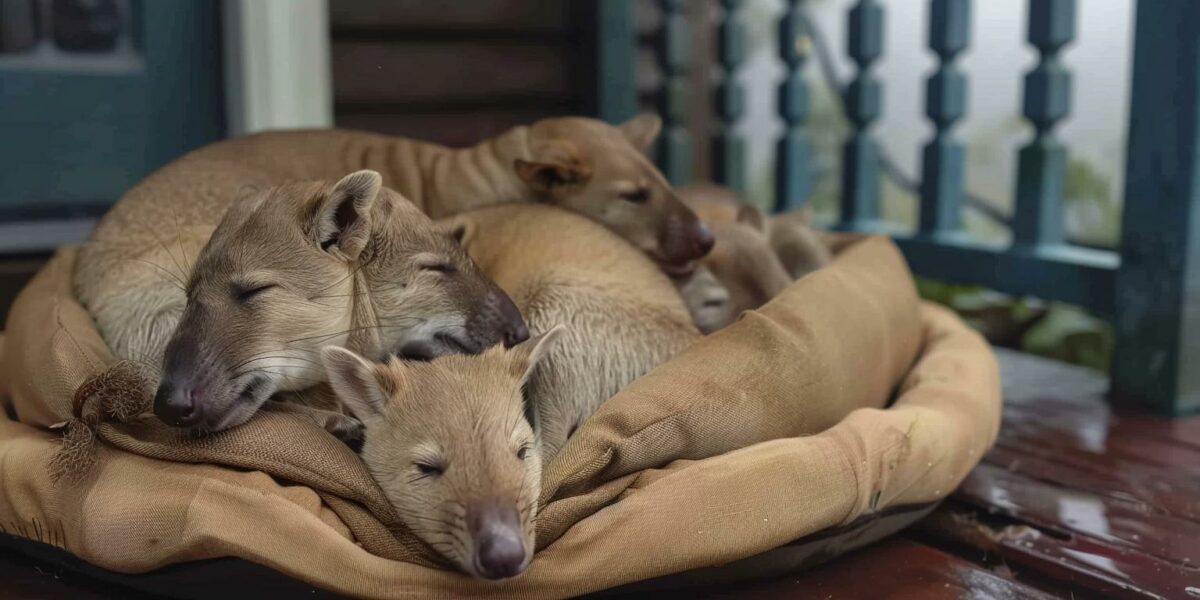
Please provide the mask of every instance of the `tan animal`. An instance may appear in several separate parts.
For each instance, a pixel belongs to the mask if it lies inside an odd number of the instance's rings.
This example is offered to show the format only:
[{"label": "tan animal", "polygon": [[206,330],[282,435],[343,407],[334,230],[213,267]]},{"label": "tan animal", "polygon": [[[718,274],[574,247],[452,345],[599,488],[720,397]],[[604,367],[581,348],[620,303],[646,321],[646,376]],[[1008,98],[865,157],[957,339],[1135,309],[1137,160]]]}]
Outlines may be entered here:
[{"label": "tan animal", "polygon": [[543,445],[543,460],[551,460],[577,426],[622,387],[689,345],[699,335],[685,306],[666,276],[641,254],[607,229],[569,212],[538,205],[509,205],[473,211],[440,222],[459,240],[483,272],[507,292],[521,310],[532,332],[542,332],[561,322],[568,329],[528,383],[531,419]]},{"label": "tan animal", "polygon": [[708,225],[716,240],[714,248],[703,260],[702,264],[728,293],[728,307],[720,309],[713,305],[708,311],[699,311],[704,306],[702,298],[712,298],[717,295],[710,285],[702,285],[690,279],[676,282],[693,312],[693,317],[702,331],[710,332],[729,324],[743,311],[757,308],[772,298],[793,280],[775,254],[767,234],[767,221],[758,209],[737,199],[730,189],[708,184],[700,184],[679,188],[680,197]]},{"label": "tan animal", "polygon": [[[549,201],[601,221],[657,260],[666,270],[687,271],[712,244],[711,235],[679,200],[642,152],[659,132],[657,117],[640,117],[616,127],[595,120],[576,118],[549,119],[511,130],[471,148],[457,150],[401,138],[338,130],[268,133],[223,141],[194,151],[150,175],[131,190],[104,217],[81,252],[74,276],[75,291],[116,356],[158,365],[188,301],[183,288],[229,284],[194,275],[192,262],[232,203],[242,197],[255,207],[278,190],[298,202],[305,189],[285,187],[288,182],[339,178],[350,170],[377,167],[388,184],[413,200],[426,214],[445,215],[491,203]],[[450,342],[443,330],[448,320],[471,326],[489,321],[472,315],[499,314],[502,301],[465,296],[472,310],[413,315],[379,325],[393,334],[383,341],[422,342],[433,350]],[[255,256],[276,258],[294,256],[290,244],[276,239],[276,232],[311,228],[312,214],[286,213],[276,228],[265,222],[260,228],[234,227],[240,218],[229,219],[224,227],[257,237],[227,240],[222,247],[256,246]],[[169,422],[189,424],[189,406],[206,405],[208,396],[220,396],[212,416],[198,422],[234,423],[246,415],[226,421],[229,384],[197,387],[198,403],[190,398],[187,380],[172,387],[182,394],[175,409],[163,408]],[[309,369],[302,373],[272,365],[264,356],[258,367],[262,381],[245,390],[255,400],[270,391],[297,387],[321,371]],[[188,325],[205,331],[204,339],[233,338],[222,313],[207,310],[204,322]],[[211,360],[216,371],[254,356],[215,345],[220,351]],[[444,298],[451,290],[426,290],[426,280],[406,293]],[[472,338],[500,339],[504,334],[486,329],[468,331]],[[290,264],[298,272],[322,272],[298,260]],[[415,211],[399,211],[408,222],[423,224]],[[242,259],[243,274],[251,274],[257,266]],[[297,344],[297,334],[274,342]],[[189,368],[186,359],[177,359],[181,366],[176,370],[183,373]],[[258,300],[270,307],[277,293]],[[195,373],[181,378],[202,380],[208,377]],[[207,251],[217,263],[217,249]],[[313,338],[328,331],[308,331]]]},{"label": "tan animal", "polygon": [[478,271],[463,251],[399,194],[381,187],[378,173],[361,170],[333,183],[290,183],[255,191],[233,205],[195,260],[183,289],[173,289],[169,301],[185,300],[178,324],[163,353],[161,377],[153,411],[168,424],[213,432],[244,423],[274,393],[303,389],[326,379],[317,356],[321,346],[342,345],[376,358],[395,352],[420,356],[479,351],[498,342],[517,343],[528,335],[520,315],[506,295]]},{"label": "tan animal", "polygon": [[684,276],[671,278],[686,305],[698,330],[706,335],[733,322],[737,315],[728,287],[719,281],[703,261],[692,273]]},{"label": "tan animal", "polygon": [[476,356],[451,355],[424,362],[404,362],[395,358],[384,364],[369,362],[345,349],[330,346],[321,353],[333,390],[354,416],[362,422],[366,435],[360,456],[402,519],[416,535],[464,572],[480,578],[497,579],[519,575],[528,564],[535,548],[535,523],[542,462],[534,432],[525,416],[522,389],[536,365],[540,364],[560,329],[555,329],[507,350],[496,346]]},{"label": "tan animal", "polygon": [[811,207],[806,205],[798,209],[771,216],[767,222],[768,237],[774,251],[792,278],[797,279],[827,264],[832,259],[829,245],[819,232],[811,228]]}]

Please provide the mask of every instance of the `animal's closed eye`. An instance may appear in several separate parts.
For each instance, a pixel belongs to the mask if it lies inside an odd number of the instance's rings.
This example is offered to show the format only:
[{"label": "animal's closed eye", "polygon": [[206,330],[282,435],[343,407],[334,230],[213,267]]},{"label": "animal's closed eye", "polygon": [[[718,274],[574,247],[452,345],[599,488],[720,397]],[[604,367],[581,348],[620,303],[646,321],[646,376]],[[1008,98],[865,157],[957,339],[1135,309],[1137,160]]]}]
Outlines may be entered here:
[{"label": "animal's closed eye", "polygon": [[440,466],[428,463],[417,462],[413,464],[423,476],[439,476],[444,473],[444,469]]},{"label": "animal's closed eye", "polygon": [[278,287],[276,284],[266,284],[250,287],[235,286],[233,292],[235,297],[238,302],[243,303],[247,302],[262,293],[270,289]]},{"label": "animal's closed eye", "polygon": [[517,452],[516,456],[520,460],[524,460],[527,458],[529,450],[529,446],[522,446]]},{"label": "animal's closed eye", "polygon": [[447,262],[435,262],[433,263],[422,264],[419,268],[422,270],[446,274],[454,273],[458,270],[455,266]]},{"label": "animal's closed eye", "polygon": [[639,188],[634,190],[623,192],[619,196],[624,200],[636,204],[645,204],[649,199],[649,191],[645,188]]}]

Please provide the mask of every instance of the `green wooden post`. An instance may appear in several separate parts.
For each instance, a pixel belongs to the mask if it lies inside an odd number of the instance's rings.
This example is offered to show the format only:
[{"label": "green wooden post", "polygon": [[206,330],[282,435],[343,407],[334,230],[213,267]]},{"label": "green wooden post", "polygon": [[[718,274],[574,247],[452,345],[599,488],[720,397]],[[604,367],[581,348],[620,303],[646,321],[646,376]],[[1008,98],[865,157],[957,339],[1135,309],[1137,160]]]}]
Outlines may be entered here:
[{"label": "green wooden post", "polygon": [[925,146],[923,153],[920,223],[920,234],[932,236],[959,231],[961,222],[961,209],[964,192],[964,147],[952,137],[951,127],[965,112],[967,100],[967,87],[966,76],[954,63],[958,54],[968,47],[970,28],[970,0],[933,0],[930,9],[929,46],[939,56],[940,64],[935,74],[928,79],[926,90],[926,113],[935,126],[934,138]]},{"label": "green wooden post", "polygon": [[1200,412],[1200,2],[1189,0],[1143,0],[1137,3],[1131,102],[1121,246],[1122,260],[1117,276],[1116,319],[1117,348],[1112,367],[1112,397],[1115,403],[1158,413],[1177,415]]},{"label": "green wooden post", "polygon": [[723,70],[723,77],[716,94],[716,104],[720,122],[714,142],[714,162],[713,169],[717,182],[729,187],[739,194],[744,194],[746,190],[745,171],[745,140],[736,128],[745,111],[745,94],[743,86],[737,79],[737,71],[745,59],[745,31],[738,12],[742,4],[741,0],[721,0],[725,13],[720,25],[719,38],[719,57]]},{"label": "green wooden post", "polygon": [[858,72],[845,93],[848,117],[855,128],[843,151],[841,227],[851,229],[868,228],[879,217],[880,194],[879,161],[876,143],[869,131],[872,122],[879,116],[882,99],[882,84],[871,72],[872,63],[883,53],[884,10],[876,0],[860,0],[849,13],[848,53],[858,66]]},{"label": "green wooden post", "polygon": [[1030,249],[1063,243],[1063,198],[1067,157],[1066,150],[1054,134],[1056,123],[1068,114],[1071,101],[1071,73],[1059,62],[1059,51],[1075,37],[1076,0],[1030,0],[1028,39],[1040,52],[1039,64],[1025,76],[1023,113],[1035,126],[1035,138],[1020,150],[1018,160],[1018,185],[1013,226],[1014,247],[1021,249]]},{"label": "green wooden post", "polygon": [[593,14],[595,21],[594,41],[595,55],[595,75],[593,83],[594,111],[597,117],[612,123],[622,122],[636,115],[638,110],[637,67],[637,44],[633,10],[633,0],[594,0]]},{"label": "green wooden post", "polygon": [[686,125],[690,97],[687,75],[689,63],[689,35],[683,0],[662,0],[663,24],[658,53],[659,61],[664,73],[665,81],[661,96],[660,109],[663,119],[663,133],[659,142],[659,164],[668,180],[674,185],[686,184],[691,178],[691,137]]},{"label": "green wooden post", "polygon": [[807,32],[800,8],[802,0],[788,0],[786,12],[779,24],[779,54],[785,63],[787,72],[778,92],[778,109],[785,125],[784,133],[777,144],[776,161],[776,180],[775,207],[778,212],[798,208],[807,198],[811,190],[811,146],[803,129],[809,110],[809,90],[803,71],[811,42]]}]

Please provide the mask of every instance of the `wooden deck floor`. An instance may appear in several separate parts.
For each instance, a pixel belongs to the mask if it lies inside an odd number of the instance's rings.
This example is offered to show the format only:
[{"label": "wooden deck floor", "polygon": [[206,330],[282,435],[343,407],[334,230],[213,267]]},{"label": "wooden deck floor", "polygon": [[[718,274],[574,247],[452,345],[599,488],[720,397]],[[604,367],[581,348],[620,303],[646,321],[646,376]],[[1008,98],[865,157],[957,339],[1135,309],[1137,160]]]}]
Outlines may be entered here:
[{"label": "wooden deck floor", "polygon": [[1200,599],[1200,416],[1174,421],[1112,412],[1103,401],[1107,380],[1094,372],[1003,350],[1000,354],[1005,392],[1004,420],[998,443],[949,501],[921,523],[898,536],[802,574],[737,590],[716,590],[710,598],[1017,598],[1072,597]]},{"label": "wooden deck floor", "polygon": [[[1102,400],[1107,382],[1094,372],[1000,350],[1005,394],[1004,424],[997,445],[949,501],[916,526],[895,537],[805,572],[748,586],[687,592],[680,597],[775,599],[812,598],[1141,598],[1200,599],[1200,417],[1172,421],[1111,412]],[[0,589],[4,597],[104,598],[129,596],[108,586],[0,551]]]}]

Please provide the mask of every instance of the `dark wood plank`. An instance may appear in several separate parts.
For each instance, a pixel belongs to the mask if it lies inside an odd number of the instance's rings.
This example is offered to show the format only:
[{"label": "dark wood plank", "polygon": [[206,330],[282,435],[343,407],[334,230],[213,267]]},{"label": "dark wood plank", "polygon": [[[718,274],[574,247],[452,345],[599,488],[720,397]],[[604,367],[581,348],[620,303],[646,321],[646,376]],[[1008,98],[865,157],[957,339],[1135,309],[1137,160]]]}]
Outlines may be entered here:
[{"label": "dark wood plank", "polygon": [[1194,598],[1200,591],[1200,574],[1196,570],[1159,561],[1136,551],[1111,545],[1091,537],[1078,535],[1064,537],[1018,520],[998,523],[982,521],[987,517],[971,507],[945,507],[918,525],[919,532],[950,545],[957,555],[997,559],[1008,569],[1026,576],[1053,581],[1084,598],[1098,594],[1104,597],[1141,599],[1178,598]]},{"label": "dark wood plank", "polygon": [[956,493],[957,499],[1036,526],[1044,530],[1093,538],[1104,543],[1129,549],[1165,562],[1183,566],[1200,556],[1200,523],[1151,508],[1144,503],[1110,495],[1103,495],[1031,478],[1022,473],[984,463],[975,469]]},{"label": "dark wood plank", "polygon": [[572,53],[565,46],[516,42],[492,43],[469,41],[429,41],[403,43],[372,41],[332,42],[334,96],[338,112],[349,112],[356,105],[404,105],[421,104],[426,106],[488,100],[497,97],[522,98],[532,102],[573,99]]},{"label": "dark wood plank", "polygon": [[455,3],[452,9],[441,3],[420,0],[414,1],[393,0],[385,2],[374,0],[337,0],[330,3],[330,21],[335,33],[343,29],[379,28],[395,30],[453,30],[465,33],[484,32],[505,29],[535,32],[564,31],[569,27],[569,2],[531,2],[527,0],[475,0]]},{"label": "dark wood plank", "polygon": [[978,557],[991,555],[1013,569],[1087,593],[1130,598],[1200,598],[1200,456],[1194,435],[1200,419],[1169,420],[1114,411],[1106,402],[1107,381],[1100,373],[1008,351],[998,351],[1005,397],[1004,418],[997,445],[956,491],[955,501],[922,523],[918,531],[958,554]]},{"label": "dark wood plank", "polygon": [[1164,513],[1195,521],[1200,517],[1200,482],[1166,480],[1133,468],[1128,463],[1116,462],[1107,465],[1089,462],[1086,456],[1081,457],[1068,452],[1032,448],[1012,449],[1006,446],[998,446],[987,456],[988,463],[1022,474],[1032,479],[1053,482],[1072,489],[1134,503],[1145,513]]},{"label": "dark wood plank", "polygon": [[875,598],[926,600],[973,598],[1006,599],[1047,599],[1053,596],[957,557],[926,545],[903,539],[892,539],[847,555],[803,574],[742,588],[718,591],[701,598],[751,600],[817,598]]}]

